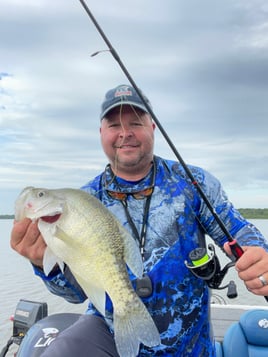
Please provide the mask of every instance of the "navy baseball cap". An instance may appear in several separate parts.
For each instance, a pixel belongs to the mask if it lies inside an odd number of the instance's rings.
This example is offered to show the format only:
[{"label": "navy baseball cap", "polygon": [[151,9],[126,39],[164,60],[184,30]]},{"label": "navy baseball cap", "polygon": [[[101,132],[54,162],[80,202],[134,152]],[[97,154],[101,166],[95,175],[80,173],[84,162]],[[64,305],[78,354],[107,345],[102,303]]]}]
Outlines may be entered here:
[{"label": "navy baseball cap", "polygon": [[[110,90],[106,93],[104,101],[101,107],[101,119],[103,119],[108,112],[112,109],[118,106],[123,105],[131,105],[135,107],[139,108],[148,114],[148,111],[143,102],[133,87],[128,85],[120,85]],[[150,103],[147,97],[142,93],[143,97],[150,108],[152,108]]]}]

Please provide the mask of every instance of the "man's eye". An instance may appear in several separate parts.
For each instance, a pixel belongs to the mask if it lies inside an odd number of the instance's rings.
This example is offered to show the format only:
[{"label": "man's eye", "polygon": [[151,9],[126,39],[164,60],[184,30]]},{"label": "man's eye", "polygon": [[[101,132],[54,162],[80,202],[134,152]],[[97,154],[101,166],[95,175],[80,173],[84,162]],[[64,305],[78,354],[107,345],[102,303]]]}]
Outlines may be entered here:
[{"label": "man's eye", "polygon": [[144,125],[140,122],[136,122],[131,124],[134,126],[142,126]]}]

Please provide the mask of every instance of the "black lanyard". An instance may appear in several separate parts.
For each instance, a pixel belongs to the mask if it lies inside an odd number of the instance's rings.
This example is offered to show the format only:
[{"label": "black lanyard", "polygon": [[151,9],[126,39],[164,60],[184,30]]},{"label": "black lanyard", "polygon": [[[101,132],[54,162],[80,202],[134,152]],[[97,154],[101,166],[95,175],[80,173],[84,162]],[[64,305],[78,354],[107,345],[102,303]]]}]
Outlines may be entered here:
[{"label": "black lanyard", "polygon": [[[154,189],[155,180],[156,172],[156,166],[155,159],[153,159],[152,164],[153,165],[151,175],[150,186],[148,187],[152,190],[148,193],[142,195],[142,200],[146,197],[144,208],[142,225],[141,232],[139,233],[131,216],[128,209],[128,204],[127,202],[128,196],[132,195],[134,198],[140,200],[141,198],[135,198],[135,194],[136,193],[144,193],[147,189],[136,192],[131,192],[122,193],[118,190],[112,192],[106,188],[107,191],[110,196],[113,197],[112,193],[115,194],[118,192],[118,194],[125,194],[125,197],[121,198],[120,196],[114,198],[120,201],[123,207],[129,224],[132,230],[134,237],[138,243],[140,248],[142,259],[144,262],[144,257],[145,249],[144,249],[146,241],[147,225],[149,214],[150,205],[151,199]],[[112,180],[118,189],[120,186],[117,181],[115,175]],[[110,165],[106,167],[111,170]],[[105,176],[105,182],[106,180],[106,174]]]},{"label": "black lanyard", "polygon": [[121,200],[122,205],[123,205],[128,222],[130,225],[136,240],[139,244],[142,259],[144,262],[144,255],[145,251],[144,249],[146,241],[147,225],[148,218],[150,205],[152,194],[146,198],[145,206],[144,209],[142,226],[140,234],[139,233],[131,217],[128,209],[127,200]]},{"label": "black lanyard", "polygon": [[[145,246],[146,242],[147,225],[151,200],[154,188],[156,172],[156,165],[154,159],[153,164],[153,170],[151,174],[151,181],[150,185],[151,191],[146,197],[144,208],[142,226],[140,235],[137,228],[129,212],[127,200],[129,195],[132,195],[134,199],[136,199],[134,193],[127,193],[125,199],[117,198],[121,203],[123,207],[129,224],[132,230],[134,237],[139,245],[142,261],[144,261]],[[136,279],[136,290],[137,294],[141,297],[147,297],[151,296],[153,289],[151,278],[146,274],[144,272],[142,277]],[[115,177],[113,179],[116,185],[119,186]],[[108,194],[110,192],[107,190]],[[143,190],[139,192],[143,192]]]},{"label": "black lanyard", "polygon": [[[130,225],[136,240],[139,244],[142,261],[144,261],[144,255],[145,251],[144,249],[146,241],[147,224],[149,212],[150,205],[152,194],[146,198],[143,216],[143,221],[140,235],[131,217],[128,209],[127,200],[120,200],[123,206],[127,217],[128,222]],[[142,278],[136,278],[136,291],[139,297],[147,297],[151,296],[153,289],[151,278],[146,274],[144,272]]]}]

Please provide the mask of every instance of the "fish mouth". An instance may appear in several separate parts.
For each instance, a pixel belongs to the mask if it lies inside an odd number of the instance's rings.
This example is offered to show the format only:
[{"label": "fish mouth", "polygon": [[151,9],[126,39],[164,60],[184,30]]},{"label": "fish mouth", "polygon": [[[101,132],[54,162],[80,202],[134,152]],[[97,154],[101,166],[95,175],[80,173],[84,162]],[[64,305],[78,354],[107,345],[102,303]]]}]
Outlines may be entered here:
[{"label": "fish mouth", "polygon": [[45,222],[48,223],[53,223],[57,221],[58,221],[61,216],[61,213],[57,213],[53,215],[42,216],[38,219],[40,219]]},{"label": "fish mouth", "polygon": [[[35,217],[33,217],[37,220],[39,219],[45,222],[49,223],[53,223],[57,221],[61,216],[63,212],[63,204],[56,205],[58,206],[56,207],[51,207],[51,203],[49,202],[48,202],[40,207],[39,207],[34,210]],[[29,218],[31,218],[30,215]]]}]

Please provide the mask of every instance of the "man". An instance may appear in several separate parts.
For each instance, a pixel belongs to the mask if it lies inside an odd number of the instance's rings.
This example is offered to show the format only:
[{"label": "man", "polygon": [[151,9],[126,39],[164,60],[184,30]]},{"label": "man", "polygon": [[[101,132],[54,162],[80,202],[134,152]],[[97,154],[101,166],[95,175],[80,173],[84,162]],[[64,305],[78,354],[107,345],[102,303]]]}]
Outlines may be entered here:
[{"label": "man", "polygon": [[[139,244],[144,263],[145,277],[139,281],[133,280],[133,284],[153,318],[161,336],[161,345],[151,348],[141,346],[139,356],[216,356],[209,318],[210,299],[206,283],[192,274],[185,264],[192,250],[204,244],[204,233],[209,234],[218,246],[226,248],[227,253],[231,254],[226,238],[179,163],[154,156],[153,151],[155,125],[142,101],[131,86],[121,85],[107,92],[102,107],[100,132],[102,147],[110,162],[101,174],[81,188],[96,196],[120,221],[132,234]],[[248,289],[258,295],[268,295],[268,244],[259,231],[241,216],[228,200],[218,180],[201,168],[190,166],[191,171],[229,231],[244,249],[244,253],[235,265],[239,276],[244,281]],[[89,304],[88,315],[83,316],[76,324],[63,332],[49,347],[43,355],[56,357],[91,356],[97,357],[118,356],[114,344],[112,332],[111,302],[107,296],[105,320],[101,317],[92,304]],[[77,303],[85,300],[86,296],[76,282],[66,265],[64,275],[57,268],[46,278],[42,269],[43,255],[45,244],[35,224],[26,220],[14,225],[11,240],[12,247],[30,260],[34,267],[35,273],[41,277],[49,290],[71,302]],[[144,96],[149,106],[151,102]]]}]

